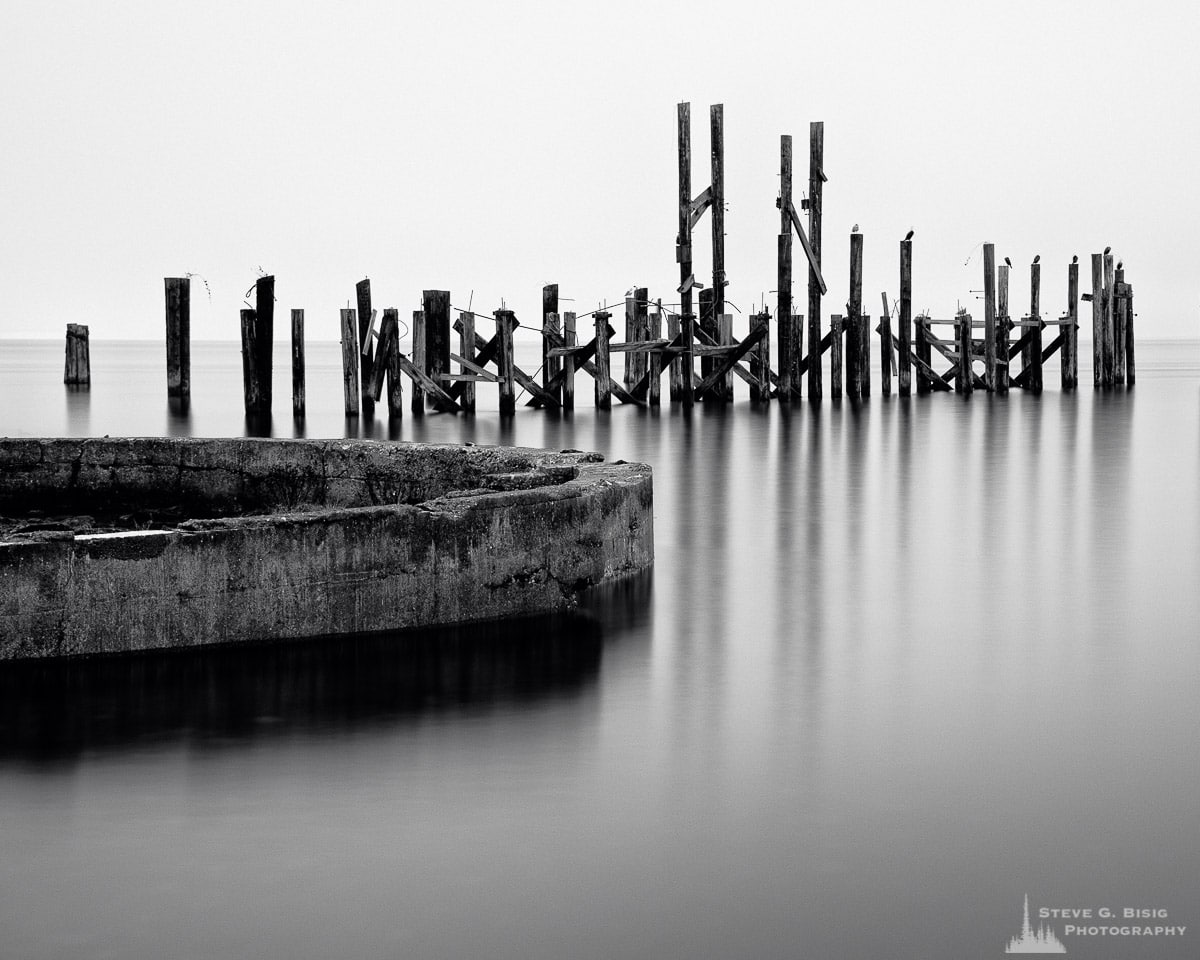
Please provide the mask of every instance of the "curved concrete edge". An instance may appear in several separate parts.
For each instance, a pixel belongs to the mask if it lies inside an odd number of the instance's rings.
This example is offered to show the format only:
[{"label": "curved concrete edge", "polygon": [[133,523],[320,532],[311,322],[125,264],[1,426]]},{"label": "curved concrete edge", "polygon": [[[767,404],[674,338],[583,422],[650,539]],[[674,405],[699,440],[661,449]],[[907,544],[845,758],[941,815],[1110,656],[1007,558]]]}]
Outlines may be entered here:
[{"label": "curved concrete edge", "polygon": [[[648,465],[599,462],[596,455],[496,448],[377,444],[370,441],[325,441],[347,453],[358,444],[373,444],[368,456],[395,456],[394,448],[479,458],[510,473],[486,473],[490,488],[459,490],[416,504],[368,505],[185,522],[173,530],[113,533],[0,544],[0,658],[63,656],[395,629],[511,616],[572,607],[585,588],[649,568],[653,564],[652,479]],[[543,475],[549,485],[527,487],[529,474]]]}]

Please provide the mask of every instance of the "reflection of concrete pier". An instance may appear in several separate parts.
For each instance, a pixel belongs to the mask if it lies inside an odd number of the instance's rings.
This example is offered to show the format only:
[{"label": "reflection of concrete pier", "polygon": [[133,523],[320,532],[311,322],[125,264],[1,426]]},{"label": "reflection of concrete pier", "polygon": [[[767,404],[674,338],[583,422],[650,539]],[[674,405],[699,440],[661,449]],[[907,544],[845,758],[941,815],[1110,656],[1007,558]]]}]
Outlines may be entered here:
[{"label": "reflection of concrete pier", "polygon": [[338,441],[127,439],[0,441],[0,514],[10,518],[0,530],[0,658],[39,657],[382,630],[502,617],[571,607],[586,587],[651,566],[653,554],[650,470],[642,465],[604,463],[598,455],[520,449]]}]

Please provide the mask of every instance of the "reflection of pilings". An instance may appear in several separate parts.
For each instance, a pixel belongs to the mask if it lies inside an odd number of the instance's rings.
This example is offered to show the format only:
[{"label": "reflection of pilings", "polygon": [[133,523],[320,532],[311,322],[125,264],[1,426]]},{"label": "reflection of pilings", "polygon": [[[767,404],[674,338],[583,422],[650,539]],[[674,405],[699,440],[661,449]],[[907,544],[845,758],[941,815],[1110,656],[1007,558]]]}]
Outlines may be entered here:
[{"label": "reflection of pilings", "polygon": [[307,727],[348,728],[396,715],[406,716],[512,701],[525,701],[579,690],[597,677],[602,651],[601,631],[593,619],[563,614],[549,617],[457,626],[440,629],[227,648],[191,649],[82,660],[9,663],[0,668],[0,755],[50,756],[75,754],[98,747],[122,748],[154,735],[196,739],[255,736]]}]

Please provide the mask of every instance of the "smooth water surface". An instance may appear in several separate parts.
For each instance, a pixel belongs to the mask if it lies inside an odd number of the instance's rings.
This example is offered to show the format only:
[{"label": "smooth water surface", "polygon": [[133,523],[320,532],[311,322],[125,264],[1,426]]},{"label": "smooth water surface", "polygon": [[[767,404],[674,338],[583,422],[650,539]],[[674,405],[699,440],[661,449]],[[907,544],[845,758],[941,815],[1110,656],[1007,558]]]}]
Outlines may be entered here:
[{"label": "smooth water surface", "polygon": [[[292,423],[284,352],[278,355],[273,434],[577,447],[654,465],[656,560],[652,576],[594,598],[586,615],[421,635],[47,667],[0,666],[0,957],[680,957],[998,958],[1020,929],[1023,896],[1039,908],[1167,910],[1168,918],[1132,923],[1187,926],[1183,936],[1067,935],[1063,919],[1049,920],[1073,957],[1195,957],[1200,951],[1200,628],[1200,344],[1140,344],[1136,389],[1093,392],[1086,357],[1078,394],[1059,394],[1055,359],[1043,395],[914,397],[850,402],[751,407],[741,384],[732,408],[661,409],[592,411],[589,378],[579,376],[581,407],[571,417],[525,409],[501,423],[493,388],[481,387],[481,412],[362,424],[342,418],[338,345],[309,345],[309,414],[301,431]],[[61,381],[61,344],[0,343],[0,435],[243,434],[237,345],[193,345],[193,403],[186,415],[168,408],[161,344],[93,343],[91,390],[67,391]]]}]

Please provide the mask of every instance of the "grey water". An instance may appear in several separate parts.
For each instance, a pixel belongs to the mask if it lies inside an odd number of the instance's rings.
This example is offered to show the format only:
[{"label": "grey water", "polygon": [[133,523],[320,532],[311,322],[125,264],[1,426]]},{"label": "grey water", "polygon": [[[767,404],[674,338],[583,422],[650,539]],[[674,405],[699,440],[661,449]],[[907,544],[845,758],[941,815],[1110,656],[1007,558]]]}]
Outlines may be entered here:
[{"label": "grey water", "polygon": [[[999,958],[1022,927],[1023,897],[1076,958],[1195,958],[1200,944],[1200,343],[1139,343],[1137,387],[1094,392],[1085,344],[1079,393],[1061,394],[1053,359],[1044,395],[885,398],[751,407],[741,383],[732,407],[660,408],[593,411],[582,375],[573,416],[524,409],[501,422],[493,387],[481,386],[479,413],[359,422],[342,417],[338,345],[309,344],[307,420],[292,422],[286,352],[277,355],[273,434],[585,448],[654,466],[656,566],[651,576],[593,596],[579,614],[426,633],[51,665],[0,665],[0,957],[358,957]],[[62,343],[0,343],[0,435],[239,435],[246,432],[236,344],[194,344],[191,408],[168,406],[162,344],[93,342],[90,390],[62,387]],[[1125,910],[1158,911],[1157,919],[1122,919]],[[538,367],[528,342],[518,363]]]}]

